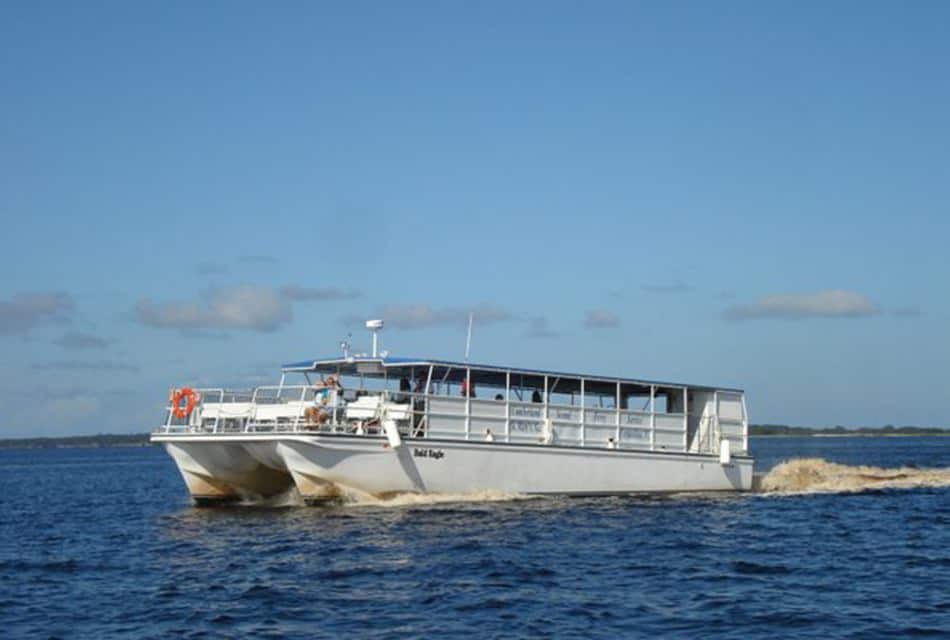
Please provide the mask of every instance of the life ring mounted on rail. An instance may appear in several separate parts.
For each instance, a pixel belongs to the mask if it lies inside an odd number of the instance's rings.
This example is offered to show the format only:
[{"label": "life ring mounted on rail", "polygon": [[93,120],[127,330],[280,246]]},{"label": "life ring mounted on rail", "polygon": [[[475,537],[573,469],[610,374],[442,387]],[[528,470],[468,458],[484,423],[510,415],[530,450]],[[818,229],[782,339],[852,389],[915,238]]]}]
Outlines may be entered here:
[{"label": "life ring mounted on rail", "polygon": [[[187,386],[173,391],[170,399],[174,417],[178,419],[183,419],[188,417],[192,412],[196,404],[200,398],[199,394],[191,388]],[[186,400],[185,406],[180,405],[183,399]]]}]

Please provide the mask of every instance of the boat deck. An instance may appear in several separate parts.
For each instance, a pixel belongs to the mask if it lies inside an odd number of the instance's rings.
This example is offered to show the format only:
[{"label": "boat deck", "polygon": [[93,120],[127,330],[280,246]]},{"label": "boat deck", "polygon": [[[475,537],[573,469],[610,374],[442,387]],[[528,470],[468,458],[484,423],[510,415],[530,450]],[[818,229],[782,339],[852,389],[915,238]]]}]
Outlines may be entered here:
[{"label": "boat deck", "polygon": [[175,417],[172,405],[168,406],[164,423],[154,433],[171,435],[258,434],[312,434],[385,435],[387,422],[405,438],[555,445],[563,447],[596,448],[719,454],[721,441],[728,440],[733,453],[740,455],[747,451],[747,422],[741,393],[725,391],[689,392],[692,412],[655,411],[557,404],[509,399],[486,399],[386,390],[343,392],[328,404],[313,385],[263,387],[241,392],[210,388],[196,389],[199,398],[192,412],[184,418]]}]

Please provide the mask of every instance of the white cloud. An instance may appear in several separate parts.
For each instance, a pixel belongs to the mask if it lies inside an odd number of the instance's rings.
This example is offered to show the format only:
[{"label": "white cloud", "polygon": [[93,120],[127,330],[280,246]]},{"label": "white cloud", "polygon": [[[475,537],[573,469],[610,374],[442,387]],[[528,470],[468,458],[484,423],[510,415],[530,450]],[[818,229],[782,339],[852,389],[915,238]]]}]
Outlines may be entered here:
[{"label": "white cloud", "polygon": [[0,335],[25,335],[38,325],[52,323],[59,323],[67,321],[75,306],[72,298],[69,294],[62,292],[40,292],[38,293],[21,293],[14,296],[9,300],[0,300]]},{"label": "white cloud", "polygon": [[550,338],[557,338],[560,334],[550,328],[548,318],[541,316],[537,316],[528,319],[528,325],[526,333],[526,337],[531,338],[545,339]]},{"label": "white cloud", "polygon": [[242,255],[237,258],[238,263],[263,265],[268,264],[276,264],[277,260],[275,257],[267,255]]},{"label": "white cloud", "polygon": [[138,372],[140,368],[132,363],[106,360],[92,361],[65,360],[63,361],[56,361],[33,364],[32,369],[40,371],[87,371]]},{"label": "white cloud", "polygon": [[584,324],[586,328],[593,329],[615,328],[619,326],[619,318],[612,312],[604,310],[591,310],[587,311]]},{"label": "white cloud", "polygon": [[218,263],[205,261],[207,262],[201,262],[195,266],[196,272],[200,275],[206,276],[227,274],[229,270],[227,267]]},{"label": "white cloud", "polygon": [[668,294],[685,293],[691,291],[692,287],[685,282],[677,280],[673,282],[665,283],[646,284],[642,285],[643,290],[649,293],[664,294]]},{"label": "white cloud", "polygon": [[311,288],[294,285],[288,285],[281,288],[280,292],[282,296],[289,300],[298,301],[313,301],[354,299],[361,295],[359,291],[353,290],[346,290],[333,287],[325,287]]},{"label": "white cloud", "polygon": [[138,321],[150,327],[185,331],[195,337],[220,337],[206,330],[248,330],[264,332],[271,332],[290,322],[293,317],[293,303],[307,301],[327,301],[351,299],[360,295],[358,291],[339,289],[334,287],[310,288],[293,285],[287,285],[279,288],[256,286],[240,286],[207,289],[199,295],[198,300],[185,301],[156,302],[149,299],[142,299],[136,304],[135,314]]},{"label": "white cloud", "polygon": [[[474,324],[482,326],[515,320],[515,315],[503,308],[491,303],[481,303],[472,307],[452,307],[434,308],[426,304],[395,304],[383,306],[377,310],[377,316],[384,319],[388,327],[399,329],[417,329],[467,325],[470,312],[474,313]],[[363,318],[352,316],[347,321],[351,323],[362,322]]]},{"label": "white cloud", "polygon": [[782,294],[766,296],[750,304],[731,306],[725,310],[724,315],[729,320],[768,319],[837,318],[852,318],[873,316],[879,313],[878,309],[866,296],[853,292],[838,290],[829,290],[812,293],[800,294]]},{"label": "white cloud", "polygon": [[918,318],[923,316],[924,312],[917,306],[904,306],[892,310],[892,315],[904,318]]},{"label": "white cloud", "polygon": [[67,398],[56,398],[45,401],[40,410],[48,419],[59,422],[71,423],[88,417],[96,413],[100,406],[97,399],[89,396],[78,396]]},{"label": "white cloud", "polygon": [[109,341],[94,335],[76,331],[71,331],[66,333],[59,339],[54,341],[54,343],[66,349],[73,350],[104,349],[108,346]]},{"label": "white cloud", "polygon": [[177,329],[240,329],[271,332],[292,320],[292,310],[290,301],[271,288],[249,286],[208,289],[196,301],[156,303],[146,298],[136,304],[135,313],[140,322],[150,327]]}]

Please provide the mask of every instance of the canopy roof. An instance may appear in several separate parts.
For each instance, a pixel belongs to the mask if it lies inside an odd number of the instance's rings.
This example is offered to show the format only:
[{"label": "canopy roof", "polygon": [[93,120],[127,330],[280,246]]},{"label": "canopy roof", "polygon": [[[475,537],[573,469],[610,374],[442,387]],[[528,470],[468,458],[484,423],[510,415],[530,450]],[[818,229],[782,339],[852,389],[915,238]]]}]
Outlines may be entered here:
[{"label": "canopy roof", "polygon": [[558,383],[557,391],[570,392],[583,379],[589,392],[607,391],[609,385],[621,384],[647,388],[651,385],[669,388],[687,388],[710,391],[716,390],[742,393],[742,389],[659,381],[523,368],[432,359],[388,356],[383,357],[361,356],[344,357],[308,360],[285,364],[281,368],[286,372],[312,372],[331,374],[403,377],[410,377],[414,372],[417,377],[422,374],[421,368],[435,367],[438,372],[432,379],[440,381],[461,382],[465,377],[465,370],[470,369],[473,383],[504,387],[508,373],[514,386],[537,387],[543,386],[543,377],[547,376],[551,385],[556,378],[562,380],[564,385]]}]

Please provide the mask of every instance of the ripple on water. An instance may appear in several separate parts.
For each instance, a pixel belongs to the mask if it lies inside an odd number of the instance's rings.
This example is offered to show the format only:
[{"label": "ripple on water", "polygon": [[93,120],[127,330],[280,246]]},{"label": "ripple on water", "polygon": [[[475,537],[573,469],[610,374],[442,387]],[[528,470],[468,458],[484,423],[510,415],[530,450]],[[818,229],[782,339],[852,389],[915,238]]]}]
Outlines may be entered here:
[{"label": "ripple on water", "polygon": [[[182,492],[180,476],[161,450],[123,451],[116,465],[108,452],[31,452],[28,465],[13,452],[0,452],[0,623],[4,637],[232,638],[259,637],[665,637],[929,637],[946,631],[950,602],[950,488],[934,480],[950,461],[950,438],[857,443],[852,451],[845,442],[803,443],[823,463],[785,476],[805,483],[755,495],[699,495],[524,499],[520,496],[408,497],[400,501],[354,501],[324,508],[298,508],[292,496],[276,503],[207,510],[191,508]],[[794,438],[753,444],[776,463],[794,458]],[[887,467],[888,447],[896,447],[900,463]]]}]

